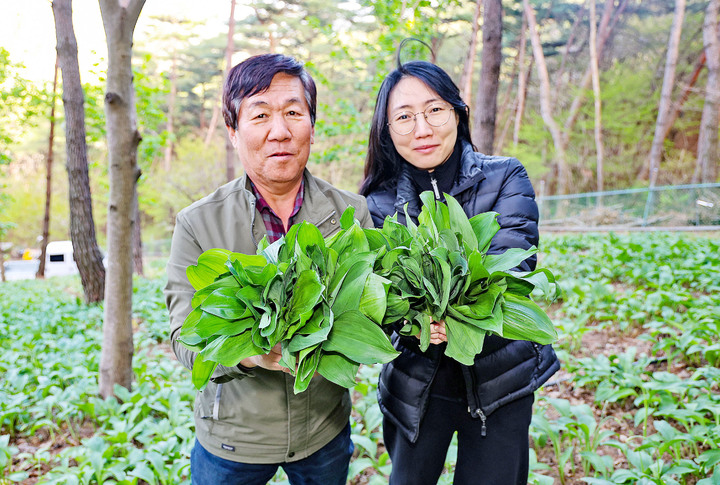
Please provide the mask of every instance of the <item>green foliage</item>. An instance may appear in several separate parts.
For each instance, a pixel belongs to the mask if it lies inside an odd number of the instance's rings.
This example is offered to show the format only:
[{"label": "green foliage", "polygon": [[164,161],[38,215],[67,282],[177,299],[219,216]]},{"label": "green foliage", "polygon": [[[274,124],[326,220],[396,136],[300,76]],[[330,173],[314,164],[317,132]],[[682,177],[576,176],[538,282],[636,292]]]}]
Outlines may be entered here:
[{"label": "green foliage", "polygon": [[[720,378],[717,370],[720,328],[717,278],[712,277],[720,267],[719,249],[717,239],[656,233],[649,239],[646,234],[573,236],[545,240],[543,262],[562,275],[563,304],[556,321],[560,334],[559,352],[566,370],[572,375],[572,386],[594,394],[594,410],[574,405],[565,399],[542,397],[530,430],[536,453],[550,446],[559,465],[561,483],[569,483],[569,474],[592,484],[629,483],[696,483],[711,483],[719,478],[717,425],[720,421],[720,400],[716,391]],[[579,357],[583,335],[589,332],[624,336],[637,335],[637,342],[646,342],[650,353],[640,353],[636,347]],[[625,456],[628,465],[619,467],[612,450]],[[614,430],[618,428],[631,430],[619,436]],[[669,372],[679,366],[684,372]]]},{"label": "green foliage", "polygon": [[[134,391],[118,387],[116,393],[122,402],[97,398],[97,380],[102,334],[102,307],[83,305],[78,279],[57,278],[52,281],[31,281],[0,285],[0,341],[4,350],[0,365],[4,377],[0,386],[0,481],[23,479],[28,476],[40,478],[40,483],[127,483],[137,483],[137,476],[148,483],[165,484],[188,483],[189,451],[193,441],[191,403],[195,391],[182,375],[184,371],[157,348],[157,343],[168,339],[167,322],[161,289],[164,281],[137,280],[134,295],[134,321],[138,328],[135,338],[134,370],[136,378]],[[11,444],[22,435],[46,441],[35,452],[21,452]],[[23,472],[14,469],[11,461],[2,457],[18,459],[27,464]],[[60,454],[50,453],[54,440],[61,444]]]},{"label": "green foliage", "polygon": [[255,256],[235,253],[222,249],[211,249],[201,254],[196,265],[188,267],[186,276],[196,291],[193,297],[193,309],[183,324],[178,341],[198,354],[194,363],[192,380],[198,389],[204,388],[218,364],[233,367],[246,358],[270,352],[277,344],[281,344],[282,356],[280,363],[295,375],[294,392],[305,391],[316,372],[340,386],[353,387],[359,364],[386,363],[398,355],[379,326],[384,318],[388,288],[385,281],[371,273],[377,252],[371,252],[366,235],[353,217],[354,208],[349,207],[341,218],[342,230],[326,240],[316,227],[306,222],[293,225],[286,236],[269,245],[264,238]]},{"label": "green foliage", "polygon": [[[717,239],[657,233],[649,239],[646,234],[546,237],[541,255],[542,265],[561,275],[562,305],[554,317],[561,339],[556,345],[567,380],[539,392],[530,432],[532,438],[530,483],[589,483],[598,485],[628,483],[692,483],[714,485],[720,477],[720,400],[717,390],[720,380],[717,359],[720,305],[717,275],[720,270],[720,250]],[[123,402],[97,398],[97,376],[101,335],[102,308],[83,305],[78,278],[62,278],[49,281],[12,282],[0,285],[0,373],[0,481],[35,479],[40,483],[133,483],[137,479],[159,484],[188,483],[189,453],[194,441],[191,407],[195,395],[186,370],[167,354],[168,324],[162,295],[163,279],[135,279],[132,314],[136,325],[134,370],[136,375],[134,390],[116,389]],[[376,398],[379,367],[361,365],[353,395],[352,438],[358,451],[350,466],[349,483],[386,484],[391,465],[382,444],[381,415]],[[635,334],[639,344],[646,338],[651,352],[620,346],[616,352],[584,352],[572,343],[586,332],[605,333],[609,340]],[[450,483],[458,449],[453,441],[440,483]],[[22,451],[18,444],[31,437],[40,445],[32,451]],[[576,399],[586,393],[593,397],[584,403]],[[273,483],[286,483],[280,472]]]},{"label": "green foliage", "polygon": [[421,350],[426,351],[430,341],[430,323],[444,321],[447,329],[447,346],[444,354],[466,365],[472,365],[475,356],[481,352],[486,334],[490,333],[513,339],[529,340],[544,344],[552,343],[558,337],[547,315],[527,297],[536,289],[547,297],[552,297],[553,274],[546,270],[523,273],[511,271],[536,252],[534,247],[527,250],[511,249],[499,255],[487,254],[491,240],[500,228],[495,213],[483,213],[468,219],[464,211],[455,199],[445,194],[447,204],[436,202],[431,190],[420,194],[423,204],[416,226],[407,215],[408,228],[398,223],[396,217],[387,217],[380,232],[387,244],[387,252],[376,264],[376,273],[391,282],[387,308],[393,303],[406,305],[396,312],[406,321],[400,331],[401,335],[419,335]]},{"label": "green foliage", "polygon": [[10,60],[10,53],[4,48],[0,46],[0,165],[9,163],[12,159],[10,148],[16,141],[24,129],[32,126],[36,122],[35,118],[45,107],[42,93],[29,81],[23,78],[21,74],[23,66]]}]

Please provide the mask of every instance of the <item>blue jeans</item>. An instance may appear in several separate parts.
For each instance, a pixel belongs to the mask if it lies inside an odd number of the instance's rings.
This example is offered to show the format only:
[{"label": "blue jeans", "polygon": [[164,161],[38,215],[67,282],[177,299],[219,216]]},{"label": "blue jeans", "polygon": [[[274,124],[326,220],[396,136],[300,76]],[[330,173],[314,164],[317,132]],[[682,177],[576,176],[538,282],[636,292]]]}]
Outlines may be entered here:
[{"label": "blue jeans", "polygon": [[266,485],[273,477],[281,466],[288,476],[291,485],[346,485],[349,464],[354,448],[350,435],[350,423],[328,444],[308,457],[297,461],[271,464],[252,464],[236,462],[217,457],[203,448],[197,440],[191,453],[191,473],[192,485]]}]

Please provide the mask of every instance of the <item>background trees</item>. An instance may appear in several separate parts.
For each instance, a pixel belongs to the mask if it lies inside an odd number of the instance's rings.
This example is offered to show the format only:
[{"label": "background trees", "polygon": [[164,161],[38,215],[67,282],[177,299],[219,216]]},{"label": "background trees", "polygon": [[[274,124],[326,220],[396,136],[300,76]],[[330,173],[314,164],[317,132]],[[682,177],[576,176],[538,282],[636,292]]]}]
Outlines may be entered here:
[{"label": "background trees", "polygon": [[[705,55],[717,47],[717,21],[712,21],[716,0],[686,0],[682,22],[677,22],[677,55],[674,82],[665,83],[666,122],[652,151],[663,91],[663,80],[676,3],[670,0],[572,0],[511,2],[505,1],[450,2],[386,0],[249,2],[236,0],[231,54],[232,64],[259,52],[275,51],[293,55],[305,62],[319,84],[317,134],[310,161],[310,170],[342,188],[356,191],[362,174],[369,122],[380,81],[395,65],[396,47],[404,37],[417,37],[433,47],[432,53],[419,44],[403,53],[403,58],[433,60],[448,71],[467,93],[466,100],[475,114],[484,109],[486,114],[474,116],[475,141],[485,151],[517,157],[526,165],[536,188],[546,194],[648,186],[651,154],[659,155],[657,185],[717,180],[717,88],[717,54]],[[153,17],[136,35],[133,62],[139,130],[143,138],[137,158],[143,173],[138,186],[139,216],[147,249],[152,252],[169,237],[177,211],[226,180],[228,170],[222,116],[215,116],[226,62],[229,28],[207,32],[198,18]],[[6,236],[22,247],[34,246],[41,229],[43,206],[28,187],[45,182],[39,161],[45,159],[49,123],[46,103],[40,116],[24,115],[39,111],[26,94],[51,90],[22,80],[23,68],[7,53],[0,57],[17,81],[2,81],[2,94],[17,101],[0,106],[0,144],[6,161],[0,177],[9,198],[2,220],[19,222]],[[90,188],[99,244],[105,247],[109,180],[105,161],[104,66],[97,66],[97,77],[84,85]],[[53,198],[50,239],[68,238],[69,207],[62,196]],[[53,191],[61,195],[67,188],[64,177],[54,177]],[[65,140],[59,138],[56,169],[64,163]],[[231,0],[227,0],[223,17],[231,10]]]}]

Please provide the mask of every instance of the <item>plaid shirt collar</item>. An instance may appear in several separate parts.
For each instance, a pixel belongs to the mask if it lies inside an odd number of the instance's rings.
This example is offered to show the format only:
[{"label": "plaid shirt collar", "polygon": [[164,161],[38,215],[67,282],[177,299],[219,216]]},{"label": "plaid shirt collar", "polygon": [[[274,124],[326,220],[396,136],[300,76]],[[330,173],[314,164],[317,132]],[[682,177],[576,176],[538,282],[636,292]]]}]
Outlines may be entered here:
[{"label": "plaid shirt collar", "polygon": [[[271,243],[283,237],[286,233],[283,223],[257,189],[254,183],[250,180],[251,187],[257,201],[256,208],[260,211],[267,233],[268,241]],[[288,224],[292,225],[294,216],[297,214],[302,206],[304,195],[304,177],[303,177],[297,194],[295,200],[293,208]]]}]

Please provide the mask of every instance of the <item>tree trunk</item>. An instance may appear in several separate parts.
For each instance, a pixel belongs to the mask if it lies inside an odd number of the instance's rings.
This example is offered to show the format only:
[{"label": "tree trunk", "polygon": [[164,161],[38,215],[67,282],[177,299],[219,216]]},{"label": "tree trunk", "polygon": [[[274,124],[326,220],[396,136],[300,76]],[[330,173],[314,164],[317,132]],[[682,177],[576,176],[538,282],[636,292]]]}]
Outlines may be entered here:
[{"label": "tree trunk", "polygon": [[718,135],[720,100],[720,48],[718,11],[720,0],[709,0],[706,12],[703,28],[703,38],[706,55],[708,72],[705,99],[699,132],[697,166],[697,171],[700,182],[707,183],[715,182],[718,174]]},{"label": "tree trunk", "polygon": [[467,103],[471,102],[472,84],[472,79],[474,68],[474,61],[476,56],[477,46],[477,39],[479,27],[479,18],[482,4],[482,0],[476,0],[474,16],[473,17],[472,29],[469,46],[464,65],[460,83],[460,87],[462,99]]},{"label": "tree trunk", "polygon": [[[232,57],[234,50],[234,33],[235,21],[234,17],[236,1],[235,0],[231,0],[231,10],[229,20],[227,43],[225,55],[225,67],[224,78],[226,78],[232,66]],[[224,129],[225,133],[226,163],[226,178],[228,182],[235,179],[235,160],[236,156],[234,148],[230,140],[228,131]]]},{"label": "tree trunk", "polygon": [[133,221],[134,221],[132,234],[133,258],[133,263],[134,273],[144,277],[143,251],[142,238],[142,227],[139,206],[139,199],[136,189],[133,206]]},{"label": "tree trunk", "polygon": [[540,93],[541,114],[545,124],[550,132],[552,137],[555,149],[555,159],[557,170],[557,181],[556,194],[566,194],[570,178],[569,169],[566,162],[565,153],[565,148],[561,136],[559,127],[553,117],[550,99],[550,82],[546,64],[540,41],[537,24],[534,12],[530,6],[528,0],[523,0],[524,9],[527,17],[530,36],[536,67],[541,86]]},{"label": "tree trunk", "polygon": [[582,25],[585,14],[585,9],[583,8],[578,13],[573,23],[573,25],[562,53],[562,57],[559,69],[556,76],[558,89],[555,91],[560,92],[564,92],[566,84],[565,79],[565,67],[570,50],[579,29]]},{"label": "tree trunk", "polygon": [[[598,31],[599,33],[599,41],[597,44],[597,52],[598,62],[602,58],[604,47],[618,20],[627,5],[628,0],[621,0],[621,2],[615,10],[613,10],[614,0],[606,0],[603,13]],[[585,93],[590,85],[592,76],[592,71],[589,65],[579,85],[577,94],[573,100],[567,117],[563,127],[563,143],[566,148],[573,128],[585,99]],[[613,22],[611,24],[611,18],[614,14]]]},{"label": "tree trunk", "polygon": [[[236,0],[231,0],[231,7],[228,28],[228,33],[225,56],[225,64],[223,76],[224,80],[232,66],[232,56],[234,49],[235,5],[236,7]],[[218,96],[218,100],[214,105],[211,119],[205,139],[205,146],[208,146],[211,140],[217,125],[221,109],[222,101],[222,88]]]},{"label": "tree trunk", "polygon": [[706,62],[706,53],[704,49],[699,56],[694,69],[687,83],[680,83],[684,85],[683,91],[676,103],[673,103],[666,127],[664,138],[668,138],[667,137],[679,115],[685,103],[688,99],[693,90],[701,72],[705,66]]},{"label": "tree trunk", "polygon": [[174,146],[174,114],[177,96],[177,53],[174,49],[171,61],[170,84],[170,90],[168,102],[168,109],[166,129],[168,134],[167,139],[167,143],[165,149],[163,169],[167,172],[171,171],[172,157]]},{"label": "tree trunk", "polygon": [[671,97],[675,79],[675,74],[679,49],[679,44],[681,35],[685,9],[685,0],[676,0],[675,5],[675,10],[667,49],[665,70],[655,130],[649,158],[649,179],[651,188],[655,186],[658,177],[659,167],[663,152],[664,136],[672,102]]},{"label": "tree trunk", "polygon": [[114,385],[118,384],[130,390],[133,376],[132,368],[133,346],[132,323],[132,243],[134,206],[136,198],[136,186],[140,173],[137,163],[137,148],[141,138],[137,128],[133,75],[131,63],[133,31],[145,0],[121,0],[99,0],[108,49],[107,91],[105,97],[109,167],[110,189],[108,207],[108,270],[99,381],[99,392],[103,398],[114,395]]},{"label": "tree trunk", "polygon": [[513,145],[517,147],[521,123],[524,112],[525,103],[529,76],[530,76],[533,60],[531,57],[530,66],[526,71],[525,66],[527,22],[527,14],[523,11],[521,28],[519,52],[518,57],[519,73],[517,99],[513,135]]},{"label": "tree trunk", "polygon": [[517,97],[511,104],[510,99],[512,95],[515,79],[518,75],[518,56],[515,56],[512,71],[509,76],[509,81],[505,92],[500,102],[497,120],[505,120],[502,128],[498,137],[496,137],[494,152],[501,155],[503,149],[506,137],[511,123],[513,119],[517,104]]},{"label": "tree trunk", "polygon": [[483,20],[483,40],[481,73],[474,110],[474,125],[472,137],[480,153],[493,154],[494,137],[496,120],[497,98],[499,83],[499,76],[502,59],[502,0],[487,0],[484,5]]},{"label": "tree trunk", "polygon": [[85,123],[84,96],[80,77],[77,53],[77,45],[72,22],[72,0],[54,0],[52,4],[56,29],[58,59],[62,74],[63,92],[63,104],[65,110],[67,167],[69,182],[70,229],[74,256],[80,274],[86,303],[96,303],[103,300],[105,286],[105,269],[102,262],[102,255],[97,244],[92,208],[88,169]]},{"label": "tree trunk", "polygon": [[[596,5],[594,0],[589,0],[590,8],[590,53],[595,114],[595,125],[594,129],[596,150],[596,189],[599,193],[604,190],[604,173],[603,168],[604,156],[602,138],[602,115],[601,98],[597,49]],[[602,199],[598,198],[599,204],[602,204]]]},{"label": "tree trunk", "polygon": [[49,241],[50,211],[51,206],[52,184],[52,169],[54,158],[54,154],[53,150],[54,144],[55,120],[55,114],[57,87],[58,70],[59,70],[58,58],[56,54],[56,60],[54,70],[53,89],[51,97],[50,126],[48,141],[48,147],[46,165],[46,193],[45,208],[43,222],[41,250],[39,261],[39,267],[36,276],[38,278],[44,278],[45,274],[45,264],[47,249],[47,245]]}]

